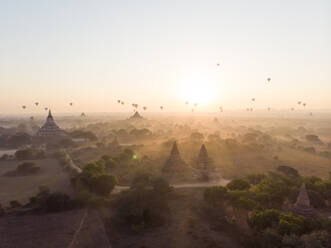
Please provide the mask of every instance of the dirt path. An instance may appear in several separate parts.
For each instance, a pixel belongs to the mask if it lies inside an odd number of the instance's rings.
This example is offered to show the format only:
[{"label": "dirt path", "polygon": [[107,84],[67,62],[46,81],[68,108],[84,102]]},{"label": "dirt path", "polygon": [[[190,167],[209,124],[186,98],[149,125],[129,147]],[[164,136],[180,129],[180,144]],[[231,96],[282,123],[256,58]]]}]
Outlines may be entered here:
[{"label": "dirt path", "polygon": [[[218,181],[209,182],[205,183],[199,183],[181,184],[175,184],[171,185],[176,189],[185,188],[203,188],[215,186],[224,186],[231,180],[222,179]],[[130,188],[129,186],[116,186],[112,193],[118,193],[124,190],[126,190]]]}]

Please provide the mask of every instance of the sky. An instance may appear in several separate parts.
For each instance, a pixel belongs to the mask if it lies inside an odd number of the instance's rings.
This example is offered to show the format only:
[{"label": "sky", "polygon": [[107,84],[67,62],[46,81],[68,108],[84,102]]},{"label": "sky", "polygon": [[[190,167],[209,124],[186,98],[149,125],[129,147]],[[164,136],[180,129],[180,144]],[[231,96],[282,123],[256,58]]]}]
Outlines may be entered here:
[{"label": "sky", "polygon": [[[198,104],[196,111],[217,111],[221,105],[224,109],[243,109],[247,107],[284,109],[293,107],[298,108],[297,101],[305,102],[310,109],[331,109],[331,0],[280,0],[276,1],[262,0],[234,0],[230,1],[216,0],[169,0],[165,1],[151,0],[123,0],[119,1],[103,0],[30,0],[0,0],[0,113],[44,112],[44,107],[49,107],[56,112],[111,112],[132,111],[131,103],[149,107],[147,111],[159,111],[162,105],[165,111],[190,111],[194,102]],[[116,102],[120,99],[126,103],[122,106]],[[34,102],[40,102],[39,107],[33,106]],[[21,105],[26,105],[27,109],[23,110]],[[252,103],[251,98],[257,99]],[[185,101],[191,102],[186,106]]]}]

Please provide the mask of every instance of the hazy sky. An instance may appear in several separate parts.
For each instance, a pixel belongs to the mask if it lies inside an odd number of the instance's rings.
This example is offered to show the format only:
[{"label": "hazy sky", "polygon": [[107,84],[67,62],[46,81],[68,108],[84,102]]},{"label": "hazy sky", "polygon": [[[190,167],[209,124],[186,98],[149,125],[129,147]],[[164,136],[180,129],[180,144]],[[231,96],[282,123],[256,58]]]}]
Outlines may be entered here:
[{"label": "hazy sky", "polygon": [[[331,108],[331,0],[279,0],[275,1],[261,0],[214,0],[163,0],[134,0],[106,1],[96,0],[0,0],[0,113],[23,113],[21,105],[28,105],[27,112],[42,112],[43,106],[49,106],[56,112],[81,111],[131,111],[131,103],[149,106],[150,111],[158,111],[161,104],[169,111],[184,111],[190,108],[184,104],[186,99],[199,102],[199,111],[216,111],[221,104],[226,109],[245,108],[252,105],[250,98],[256,97],[255,108],[291,108],[300,100],[306,102],[310,108]],[[118,98],[127,104],[123,106],[116,104]],[[35,101],[41,102],[39,108],[32,106]],[[271,83],[266,83],[266,77],[271,77]],[[72,107],[68,106],[71,101],[76,104]]]}]

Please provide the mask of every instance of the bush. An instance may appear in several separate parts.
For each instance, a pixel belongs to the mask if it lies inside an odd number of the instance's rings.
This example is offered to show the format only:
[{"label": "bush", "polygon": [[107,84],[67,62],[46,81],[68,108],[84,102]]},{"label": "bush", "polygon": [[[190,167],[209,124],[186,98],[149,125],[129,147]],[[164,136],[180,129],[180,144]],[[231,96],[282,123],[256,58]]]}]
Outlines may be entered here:
[{"label": "bush", "polygon": [[232,180],[232,181],[228,183],[226,187],[231,190],[247,190],[251,187],[250,186],[249,182],[243,179],[236,179]]}]

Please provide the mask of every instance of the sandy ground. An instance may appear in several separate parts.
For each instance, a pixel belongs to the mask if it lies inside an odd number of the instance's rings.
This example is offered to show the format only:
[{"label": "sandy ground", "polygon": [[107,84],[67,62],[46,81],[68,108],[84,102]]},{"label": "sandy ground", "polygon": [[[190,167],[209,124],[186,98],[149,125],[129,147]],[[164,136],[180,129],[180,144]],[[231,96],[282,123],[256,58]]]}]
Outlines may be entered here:
[{"label": "sandy ground", "polygon": [[16,177],[11,177],[3,176],[3,174],[11,170],[15,170],[18,164],[22,163],[22,161],[0,161],[0,203],[4,206],[8,205],[11,200],[17,200],[21,203],[26,203],[30,197],[36,195],[39,191],[39,186],[44,185],[48,186],[52,191],[60,191],[68,194],[72,196],[74,192],[71,186],[69,176],[67,172],[60,166],[56,160],[52,159],[44,159],[42,160],[38,160],[32,161],[41,167],[41,172],[35,175],[24,176]]},{"label": "sandy ground", "polygon": [[0,248],[57,248],[61,247],[74,248],[111,248],[110,244],[105,232],[103,224],[97,212],[93,210],[81,209],[82,210],[64,211],[66,212],[38,215],[16,216],[12,216],[0,218],[0,233],[6,235],[0,235]]}]

